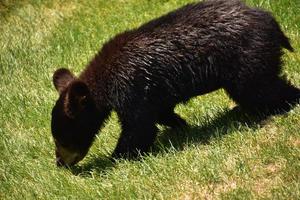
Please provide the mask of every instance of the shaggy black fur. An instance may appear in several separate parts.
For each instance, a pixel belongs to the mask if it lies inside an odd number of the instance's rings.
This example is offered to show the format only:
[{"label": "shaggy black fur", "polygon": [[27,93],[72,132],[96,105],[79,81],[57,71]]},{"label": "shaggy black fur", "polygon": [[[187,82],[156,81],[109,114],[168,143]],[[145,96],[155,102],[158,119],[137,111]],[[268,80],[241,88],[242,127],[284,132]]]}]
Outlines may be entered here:
[{"label": "shaggy black fur", "polygon": [[185,121],[174,112],[175,105],[188,100],[192,97],[203,94],[222,88],[226,90],[231,98],[242,107],[251,111],[257,110],[261,111],[283,109],[288,109],[293,105],[297,103],[300,97],[300,90],[281,77],[281,64],[282,48],[293,50],[288,39],[281,30],[278,24],[270,13],[256,8],[250,8],[239,1],[233,0],[214,0],[190,4],[152,21],[136,29],[119,34],[104,45],[102,49],[77,79],[67,69],[60,69],[54,75],[54,84],[60,92],[60,97],[53,110],[52,123],[53,134],[56,142],[66,147],[86,152],[91,144],[93,139],[104,120],[108,117],[111,110],[116,110],[122,126],[122,132],[113,156],[117,157],[127,155],[136,156],[138,151],[142,153],[147,152],[155,139],[157,130],[156,123],[162,124],[173,127],[178,127],[186,125]]}]

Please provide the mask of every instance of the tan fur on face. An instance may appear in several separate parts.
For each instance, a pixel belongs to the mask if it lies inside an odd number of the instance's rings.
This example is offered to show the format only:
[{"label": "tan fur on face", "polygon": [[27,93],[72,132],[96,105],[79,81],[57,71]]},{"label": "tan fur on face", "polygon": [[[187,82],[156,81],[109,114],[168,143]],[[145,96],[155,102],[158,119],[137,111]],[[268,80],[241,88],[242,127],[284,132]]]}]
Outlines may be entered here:
[{"label": "tan fur on face", "polygon": [[77,163],[81,160],[83,159],[86,154],[84,153],[76,152],[68,149],[56,143],[56,147],[57,157],[58,155],[57,160],[61,160],[65,163],[64,164],[69,166],[73,165]]}]

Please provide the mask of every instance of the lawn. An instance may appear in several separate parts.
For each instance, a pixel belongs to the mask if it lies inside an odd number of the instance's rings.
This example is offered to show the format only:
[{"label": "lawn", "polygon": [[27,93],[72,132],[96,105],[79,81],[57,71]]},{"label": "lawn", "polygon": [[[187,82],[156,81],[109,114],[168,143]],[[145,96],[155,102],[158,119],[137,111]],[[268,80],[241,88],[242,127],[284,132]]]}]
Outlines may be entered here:
[{"label": "lawn", "polygon": [[[74,1],[70,0],[1,0],[0,5],[0,180],[0,199],[188,199],[300,199],[300,105],[286,114],[274,116],[259,122],[258,117],[246,115],[234,109],[235,104],[228,98],[223,90],[195,98],[184,105],[178,105],[175,111],[187,120],[191,127],[182,132],[169,130],[165,127],[160,127],[160,132],[151,154],[138,161],[119,160],[115,164],[109,159],[117,141],[120,130],[116,114],[112,115],[99,135],[86,158],[76,166],[70,169],[57,168],[55,164],[54,145],[50,131],[51,110],[58,95],[52,84],[52,74],[58,67],[66,67],[78,74],[107,40],[122,31],[136,27],[152,19],[189,2],[188,0],[109,0]],[[294,85],[300,86],[300,0],[247,0],[247,4],[262,7],[272,12],[291,40],[295,53],[286,52],[284,59],[285,63],[284,72]]]}]

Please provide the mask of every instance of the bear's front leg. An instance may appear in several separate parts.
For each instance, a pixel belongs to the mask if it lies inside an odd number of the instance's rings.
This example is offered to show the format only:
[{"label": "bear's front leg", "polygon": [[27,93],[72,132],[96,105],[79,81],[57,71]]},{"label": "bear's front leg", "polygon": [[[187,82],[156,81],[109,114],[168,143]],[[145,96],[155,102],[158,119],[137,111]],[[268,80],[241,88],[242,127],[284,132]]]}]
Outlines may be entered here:
[{"label": "bear's front leg", "polygon": [[116,147],[114,152],[112,155],[113,158],[135,158],[148,152],[153,144],[156,137],[157,133],[158,130],[153,121],[141,120],[137,120],[136,122],[130,121],[125,122],[121,122],[122,124],[122,131]]}]

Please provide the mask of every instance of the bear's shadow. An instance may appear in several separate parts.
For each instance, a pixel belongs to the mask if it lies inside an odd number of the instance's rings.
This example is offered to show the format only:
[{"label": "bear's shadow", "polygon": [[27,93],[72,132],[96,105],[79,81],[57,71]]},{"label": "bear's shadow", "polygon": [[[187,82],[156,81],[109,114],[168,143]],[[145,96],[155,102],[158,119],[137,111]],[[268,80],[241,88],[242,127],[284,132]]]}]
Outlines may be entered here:
[{"label": "bear's shadow", "polygon": [[169,149],[182,150],[186,144],[199,144],[205,145],[210,143],[213,138],[220,138],[225,135],[229,134],[237,130],[240,131],[247,129],[255,130],[265,125],[269,118],[277,114],[283,114],[286,112],[276,113],[251,113],[243,111],[240,107],[236,106],[235,108],[221,112],[217,113],[214,118],[206,116],[203,117],[202,124],[198,125],[190,126],[180,130],[165,129],[162,134],[159,135],[154,149],[152,154],[157,154]]},{"label": "bear's shadow", "polygon": [[80,166],[75,165],[75,166],[70,167],[71,172],[75,175],[85,177],[93,177],[93,173],[96,172],[97,174],[102,173],[106,173],[104,172],[108,171],[114,167],[115,163],[113,160],[108,157],[93,157],[89,162],[85,163]]},{"label": "bear's shadow", "polygon": [[[263,126],[274,113],[248,113],[241,110],[238,106],[233,109],[218,113],[215,118],[207,117],[204,123],[198,126],[189,126],[184,128],[180,130],[166,129],[162,130],[158,136],[155,144],[151,151],[151,155],[163,154],[161,153],[167,152],[172,149],[179,151],[184,149],[183,148],[188,144],[208,145],[213,138],[218,138],[231,133],[236,130],[250,129],[255,130]],[[71,168],[71,170],[74,175],[85,176],[92,176],[92,172],[100,173],[104,173],[109,170],[113,168],[116,162],[109,157],[95,157],[90,161],[80,166],[76,166]],[[275,114],[283,114],[287,112],[277,113]],[[134,160],[135,162],[139,162],[139,160]]]}]

